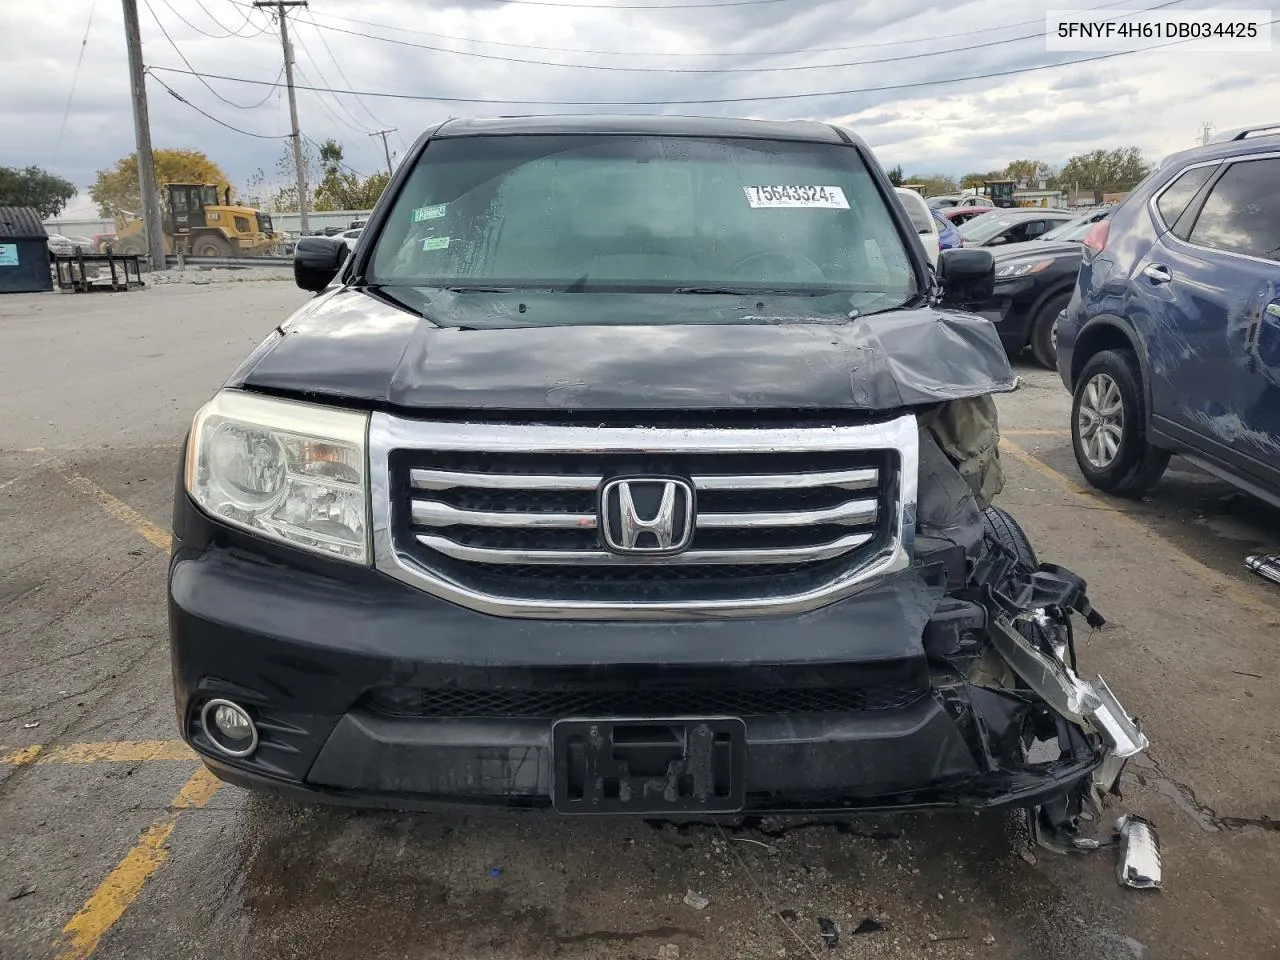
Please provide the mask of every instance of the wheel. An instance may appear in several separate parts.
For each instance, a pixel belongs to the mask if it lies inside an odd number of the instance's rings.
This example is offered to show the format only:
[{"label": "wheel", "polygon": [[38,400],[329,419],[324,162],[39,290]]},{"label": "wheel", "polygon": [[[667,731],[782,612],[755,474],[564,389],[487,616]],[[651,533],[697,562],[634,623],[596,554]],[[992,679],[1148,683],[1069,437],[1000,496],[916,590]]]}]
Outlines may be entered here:
[{"label": "wheel", "polygon": [[1091,485],[1106,492],[1129,496],[1138,495],[1153,486],[1163,474],[1170,457],[1169,452],[1150,445],[1146,438],[1145,407],[1137,358],[1128,350],[1105,350],[1089,359],[1077,380],[1073,394],[1071,425],[1073,448],[1079,468]]},{"label": "wheel", "polygon": [[133,239],[127,239],[113,244],[108,244],[111,248],[112,252],[118,255],[144,255],[144,251],[141,243]]},{"label": "wheel", "polygon": [[983,512],[983,521],[984,531],[988,538],[1000,544],[1015,554],[1021,563],[1033,570],[1039,567],[1038,559],[1033,547],[1020,525],[1008,512],[997,506],[989,506]]},{"label": "wheel", "polygon": [[1029,344],[1032,353],[1038,363],[1051,370],[1056,368],[1056,338],[1055,327],[1058,316],[1067,306],[1071,298],[1071,293],[1067,292],[1051,297],[1039,310],[1031,326]]},{"label": "wheel", "polygon": [[229,257],[233,255],[232,245],[222,236],[215,234],[205,234],[196,239],[193,244],[193,256],[200,257]]}]

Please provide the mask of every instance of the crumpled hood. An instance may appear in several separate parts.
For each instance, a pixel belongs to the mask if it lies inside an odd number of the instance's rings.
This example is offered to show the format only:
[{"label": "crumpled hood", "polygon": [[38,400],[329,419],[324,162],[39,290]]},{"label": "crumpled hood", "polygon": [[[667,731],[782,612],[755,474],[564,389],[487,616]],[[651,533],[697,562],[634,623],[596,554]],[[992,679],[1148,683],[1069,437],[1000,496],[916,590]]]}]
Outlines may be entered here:
[{"label": "crumpled hood", "polygon": [[1011,390],[1013,374],[992,324],[976,315],[929,308],[877,314],[851,321],[630,324],[611,314],[607,324],[475,329],[443,328],[354,288],[321,296],[302,308],[248,358],[227,385],[412,410],[675,410],[750,409],[884,411]]}]

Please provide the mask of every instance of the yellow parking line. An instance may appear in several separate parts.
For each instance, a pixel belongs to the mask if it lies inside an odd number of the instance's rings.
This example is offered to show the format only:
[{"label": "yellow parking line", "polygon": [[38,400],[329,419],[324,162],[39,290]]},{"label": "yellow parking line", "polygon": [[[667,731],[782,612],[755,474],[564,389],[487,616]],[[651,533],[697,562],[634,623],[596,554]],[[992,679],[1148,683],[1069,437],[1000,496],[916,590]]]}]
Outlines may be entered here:
[{"label": "yellow parking line", "polygon": [[171,538],[169,534],[144,516],[85,477],[76,476],[66,478],[68,483],[74,488],[97,501],[110,515],[126,524],[157,548],[166,551],[170,549]]},{"label": "yellow parking line", "polygon": [[1216,595],[1227,599],[1246,610],[1269,621],[1274,621],[1280,610],[1257,597],[1230,578],[1197,560],[1100,495],[1078,483],[1028,452],[1003,434],[999,449],[1010,454],[1017,460],[1077,497],[1089,501],[1090,506],[1111,514],[1116,522],[1139,534],[1145,541],[1161,543],[1171,559],[1183,572],[1207,585]]},{"label": "yellow parking line", "polygon": [[197,759],[196,755],[182,740],[152,740],[148,741],[115,741],[80,743],[59,746],[37,745],[13,749],[0,748],[0,764],[20,766],[31,764],[83,764],[105,762],[188,761]]},{"label": "yellow parking line", "polygon": [[166,861],[169,851],[167,842],[182,811],[204,807],[220,786],[220,782],[203,767],[190,778],[170,803],[171,810],[145,830],[135,845],[98,887],[63,929],[56,960],[86,960],[93,952],[102,938],[120,918],[142,890],[147,880]]}]

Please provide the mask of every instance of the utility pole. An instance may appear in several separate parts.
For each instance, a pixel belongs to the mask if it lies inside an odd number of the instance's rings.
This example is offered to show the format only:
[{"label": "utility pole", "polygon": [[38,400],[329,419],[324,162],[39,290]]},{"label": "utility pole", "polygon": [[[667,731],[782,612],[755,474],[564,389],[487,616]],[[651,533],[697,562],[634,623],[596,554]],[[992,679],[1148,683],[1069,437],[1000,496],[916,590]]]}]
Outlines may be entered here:
[{"label": "utility pole", "polygon": [[164,238],[150,135],[145,83],[145,72],[142,54],[140,28],[136,0],[123,0],[124,18],[130,72],[132,101],[144,232],[152,271],[164,271],[166,267]]},{"label": "utility pole", "polygon": [[1207,146],[1211,140],[1211,133],[1214,126],[1212,122],[1205,121],[1202,125],[1201,133],[1199,138],[1202,145]]},{"label": "utility pole", "polygon": [[390,129],[381,130],[368,134],[370,136],[380,136],[383,142],[387,165],[389,179],[393,174],[392,164],[387,139],[388,134],[396,132],[397,128],[388,128]]},{"label": "utility pole", "polygon": [[301,137],[297,111],[293,72],[294,56],[287,29],[287,8],[308,6],[307,0],[257,0],[252,5],[257,8],[275,8],[279,19],[291,123],[291,138],[295,163],[300,223],[300,231],[304,236],[309,229],[307,194],[307,187]]}]

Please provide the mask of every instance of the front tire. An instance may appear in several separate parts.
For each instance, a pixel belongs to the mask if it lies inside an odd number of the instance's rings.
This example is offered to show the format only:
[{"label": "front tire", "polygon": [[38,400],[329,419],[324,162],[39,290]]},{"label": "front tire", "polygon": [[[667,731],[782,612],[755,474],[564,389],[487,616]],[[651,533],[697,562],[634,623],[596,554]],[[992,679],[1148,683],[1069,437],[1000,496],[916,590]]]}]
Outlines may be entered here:
[{"label": "front tire", "polygon": [[234,254],[232,247],[228,240],[220,235],[214,234],[208,234],[200,237],[193,243],[193,256],[200,257],[230,257]]},{"label": "front tire", "polygon": [[1067,307],[1071,298],[1071,293],[1063,293],[1050,298],[1037,313],[1030,331],[1029,346],[1034,357],[1039,364],[1051,370],[1056,369],[1056,339],[1054,335],[1054,326],[1060,313]]},{"label": "front tire", "polygon": [[1095,355],[1084,366],[1073,390],[1071,425],[1073,450],[1080,470],[1091,485],[1106,492],[1124,496],[1136,496],[1151,488],[1161,477],[1169,462],[1170,452],[1152,446],[1146,439],[1145,405],[1137,359],[1130,351],[1106,350]]}]

